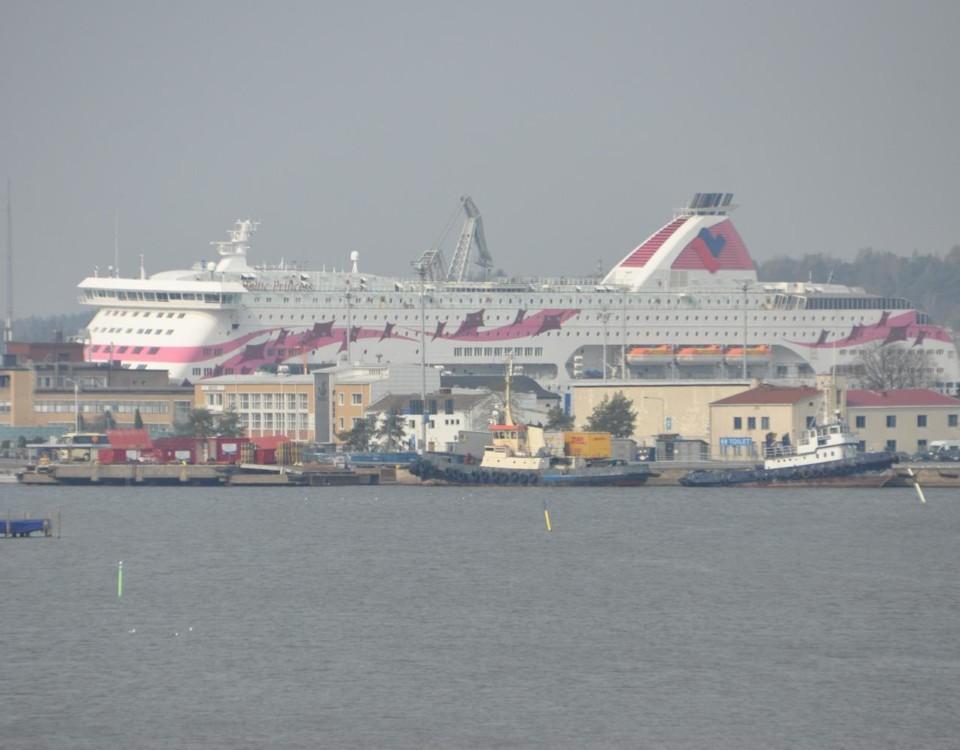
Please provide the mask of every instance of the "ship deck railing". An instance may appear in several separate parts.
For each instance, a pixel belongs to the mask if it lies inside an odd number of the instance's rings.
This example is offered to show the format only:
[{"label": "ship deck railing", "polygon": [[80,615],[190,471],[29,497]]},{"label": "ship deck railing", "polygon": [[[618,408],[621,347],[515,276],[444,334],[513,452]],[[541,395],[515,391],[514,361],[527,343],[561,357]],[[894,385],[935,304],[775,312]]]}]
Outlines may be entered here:
[{"label": "ship deck railing", "polygon": [[790,445],[775,444],[770,446],[765,446],[764,453],[764,458],[795,457],[797,454],[796,446]]}]

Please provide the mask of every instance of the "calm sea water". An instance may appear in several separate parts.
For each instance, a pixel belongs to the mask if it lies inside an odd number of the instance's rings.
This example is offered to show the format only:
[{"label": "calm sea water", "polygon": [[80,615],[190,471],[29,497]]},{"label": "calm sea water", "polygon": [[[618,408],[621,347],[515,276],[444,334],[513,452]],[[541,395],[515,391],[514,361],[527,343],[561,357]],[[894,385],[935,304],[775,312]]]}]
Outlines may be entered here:
[{"label": "calm sea water", "polygon": [[[928,490],[926,507],[909,491],[623,489],[562,491],[447,488],[183,489],[45,489],[0,485],[0,512],[63,513],[62,539],[0,540],[0,748],[764,748],[956,748],[960,742],[960,497],[955,490]],[[117,561],[124,560],[125,593],[116,599]],[[543,500],[549,499],[555,531],[545,532]]]}]

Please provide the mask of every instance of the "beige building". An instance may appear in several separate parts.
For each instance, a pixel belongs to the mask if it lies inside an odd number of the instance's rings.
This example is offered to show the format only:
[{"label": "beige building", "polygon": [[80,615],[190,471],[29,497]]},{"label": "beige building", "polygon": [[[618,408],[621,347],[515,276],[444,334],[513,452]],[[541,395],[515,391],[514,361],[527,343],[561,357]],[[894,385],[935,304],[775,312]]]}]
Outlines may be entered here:
[{"label": "beige building", "polygon": [[263,373],[259,374],[218,376],[202,380],[194,386],[195,406],[219,415],[228,410],[237,412],[248,437],[285,436],[292,440],[314,442],[317,435],[317,396],[320,384],[314,374],[296,375]]},{"label": "beige building", "polygon": [[[339,434],[350,430],[356,421],[364,419],[367,408],[391,393],[419,393],[421,389],[421,368],[415,365],[394,364],[378,366],[354,366],[330,371],[330,402],[329,409],[331,434],[328,440],[342,444]],[[434,392],[440,388],[440,374],[435,368],[429,367],[424,372],[427,392]]]},{"label": "beige building", "polygon": [[144,426],[154,433],[171,432],[175,423],[183,421],[192,406],[193,387],[170,384],[166,371],[133,370],[100,364],[71,362],[30,362],[0,368],[0,436],[6,439],[28,431],[33,435],[49,436],[71,431],[79,424],[81,429],[103,429],[105,421],[111,421],[119,428],[133,427],[138,413]]},{"label": "beige building", "polygon": [[780,387],[769,385],[762,385],[714,402],[710,405],[711,421],[710,449],[712,459],[730,459],[763,458],[763,445],[769,442],[787,442],[795,446],[801,431],[824,419],[824,392],[812,387]]},{"label": "beige building", "polygon": [[685,438],[708,440],[710,435],[711,403],[751,388],[758,381],[670,380],[633,381],[612,382],[588,381],[575,384],[572,389],[572,407],[577,429],[584,429],[586,421],[603,399],[622,392],[632,403],[637,414],[633,437],[638,443],[653,446],[656,435],[667,433],[679,434]]},{"label": "beige building", "polygon": [[[350,430],[356,420],[363,419],[368,406],[391,392],[407,392],[420,391],[420,367],[404,365],[379,366],[355,366],[314,371],[308,374],[263,373],[239,375],[224,375],[201,380],[195,386],[195,405],[217,413],[231,408],[237,412],[250,437],[284,435],[293,440],[319,443],[342,442],[336,435]],[[432,367],[426,370],[428,388],[436,390],[439,385],[439,374]]]},{"label": "beige building", "polygon": [[926,450],[936,440],[960,440],[960,400],[926,389],[902,389],[887,391],[852,390],[847,392],[847,419],[860,440],[862,450],[871,451],[887,450],[911,453]]}]

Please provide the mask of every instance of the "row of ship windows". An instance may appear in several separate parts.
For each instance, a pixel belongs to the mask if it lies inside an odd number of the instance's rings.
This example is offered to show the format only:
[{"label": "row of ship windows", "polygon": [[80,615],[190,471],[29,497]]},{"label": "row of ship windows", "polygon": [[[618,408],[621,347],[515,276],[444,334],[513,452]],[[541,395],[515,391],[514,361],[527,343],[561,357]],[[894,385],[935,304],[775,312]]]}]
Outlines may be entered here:
[{"label": "row of ship windows", "polygon": [[145,301],[162,303],[176,301],[202,302],[212,304],[234,304],[239,302],[240,295],[235,293],[212,293],[162,292],[118,291],[110,290],[94,290],[88,289],[83,291],[86,300],[105,299],[116,299],[122,301]]},{"label": "row of ship windows", "polygon": [[[346,294],[338,296],[328,296],[323,298],[323,304],[334,304],[341,305],[371,303],[419,306],[419,295],[409,297],[385,295],[373,295]],[[694,301],[687,295],[678,295],[677,299],[655,297],[628,300],[622,295],[611,295],[609,307],[644,307],[654,305],[680,305],[682,301],[688,304]],[[556,304],[581,305],[596,305],[596,300],[586,300],[581,297],[551,297],[527,298],[519,297],[515,298],[497,299],[498,304],[517,305],[552,305]],[[456,304],[469,305],[494,305],[494,297],[438,297],[427,293],[425,300],[427,304],[452,305]],[[301,297],[281,297],[275,298],[258,296],[253,299],[254,304],[320,304],[320,297],[314,297],[308,300]],[[697,300],[697,304],[740,307],[742,297]],[[748,305],[759,306],[761,302],[759,299],[748,300]],[[772,298],[766,297],[762,303],[768,304],[772,303]]]},{"label": "row of ship windows", "polygon": [[[114,333],[134,333],[134,328],[129,328],[125,329],[118,327],[113,327],[109,328],[105,327],[95,327],[91,329],[93,332]],[[139,335],[162,335],[160,334],[171,335],[174,333],[174,329],[166,329],[166,332],[162,329],[137,329],[135,333]]]},{"label": "row of ship windows", "polygon": [[153,315],[159,318],[184,318],[186,314],[182,312],[178,313],[173,312],[151,311],[121,310],[111,309],[104,312],[105,316],[119,316],[124,317],[129,314],[131,318],[140,316],[147,318]]},{"label": "row of ship windows", "polygon": [[[824,323],[837,321],[837,316],[795,315],[763,316],[762,322],[766,323],[777,322]],[[184,318],[186,313],[179,313],[156,311],[106,310],[103,315],[112,316],[150,317],[152,314],[159,318]],[[362,314],[358,312],[350,317],[354,320],[382,320],[386,322],[392,317],[400,318],[386,314]],[[602,321],[606,317],[607,322],[620,322],[621,316],[612,312],[604,313],[594,314],[593,320]],[[516,315],[512,314],[488,316],[490,320],[506,322],[514,320]],[[426,314],[424,318],[428,321],[450,321],[451,315],[436,315]],[[683,315],[682,321],[701,322],[701,316],[697,315]],[[742,316],[734,316],[724,315],[723,322],[742,322]],[[294,321],[298,319],[296,315],[279,314],[278,320]],[[319,316],[315,314],[309,317],[305,314],[299,314],[299,320],[306,321],[310,319],[317,321]],[[680,322],[681,316],[662,316],[663,321]],[[403,320],[416,322],[419,318],[418,314],[404,315]],[[346,320],[349,316],[345,313],[334,314],[334,319]],[[625,315],[622,319],[640,321],[642,317]],[[754,323],[761,322],[761,316],[755,315],[751,318]],[[708,323],[711,319],[710,315],[703,315],[702,321]],[[720,315],[713,315],[712,320],[717,323],[721,320]],[[653,315],[652,321],[661,321],[661,315]],[[647,315],[642,318],[646,323],[651,321],[651,316]],[[589,314],[581,314],[582,319],[590,320]],[[859,319],[863,323],[867,318],[860,314]],[[260,313],[257,319],[264,320],[264,314]],[[268,314],[266,319],[273,320],[273,314]],[[108,332],[120,331],[122,329],[114,328]],[[107,331],[106,327],[93,329]],[[455,320],[459,320],[461,316],[454,315]],[[248,314],[248,319],[252,319],[254,315]]]},{"label": "row of ship windows", "polygon": [[472,357],[474,356],[497,357],[513,355],[518,356],[533,356],[538,357],[543,355],[543,348],[539,347],[455,347],[453,353],[454,357]]},{"label": "row of ship windows", "polygon": [[[754,323],[768,324],[776,322],[821,323],[838,322],[838,316],[796,316],[762,316],[754,315],[750,320]],[[332,319],[345,321],[349,319],[354,322],[367,320],[389,322],[392,318],[399,322],[400,316],[393,314],[361,314],[355,311],[351,316],[346,313],[333,314]],[[643,322],[681,322],[710,322],[711,317],[695,315],[675,316],[646,315],[642,317]],[[329,316],[313,314],[312,316],[278,314],[277,320],[294,322],[298,320],[305,322],[309,321],[326,320]],[[428,322],[435,321],[450,322],[451,316],[456,321],[462,320],[463,316],[454,314],[434,315],[427,313],[423,318]],[[509,322],[515,319],[515,313],[505,315],[488,315],[484,325],[490,325],[490,321]],[[603,321],[605,317],[608,324],[621,321],[621,317],[612,313],[598,313],[592,318],[597,321]],[[403,321],[416,323],[420,319],[418,313],[403,315]],[[743,317],[726,315],[721,319],[725,322],[742,323]],[[259,313],[256,319],[272,321],[275,315]],[[860,314],[859,318],[847,318],[846,322],[866,322],[866,317]],[[626,315],[624,321],[641,321],[641,315],[633,316]],[[584,320],[590,320],[590,315],[582,314],[578,317]],[[721,316],[716,315],[711,318],[714,322],[720,322]],[[247,314],[248,321],[253,319],[253,314]]]},{"label": "row of ship windows", "polygon": [[159,353],[159,347],[153,347],[131,346],[124,345],[118,346],[113,346],[105,344],[101,345],[91,345],[91,352],[97,352],[101,351],[106,352],[111,352],[114,354],[123,354],[127,353],[136,354],[141,354],[145,349],[147,354],[153,355]]}]

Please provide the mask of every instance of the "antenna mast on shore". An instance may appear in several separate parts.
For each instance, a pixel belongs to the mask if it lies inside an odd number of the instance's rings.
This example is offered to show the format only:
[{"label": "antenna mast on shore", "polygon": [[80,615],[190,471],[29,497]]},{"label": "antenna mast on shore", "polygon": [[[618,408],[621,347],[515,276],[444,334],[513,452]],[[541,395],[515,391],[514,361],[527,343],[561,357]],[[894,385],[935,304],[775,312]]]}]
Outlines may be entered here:
[{"label": "antenna mast on shore", "polygon": [[10,179],[7,178],[7,203],[6,210],[7,226],[6,291],[6,311],[3,334],[4,354],[7,350],[7,344],[13,340],[13,319],[14,313],[13,290],[13,242],[12,219],[12,191]]}]

